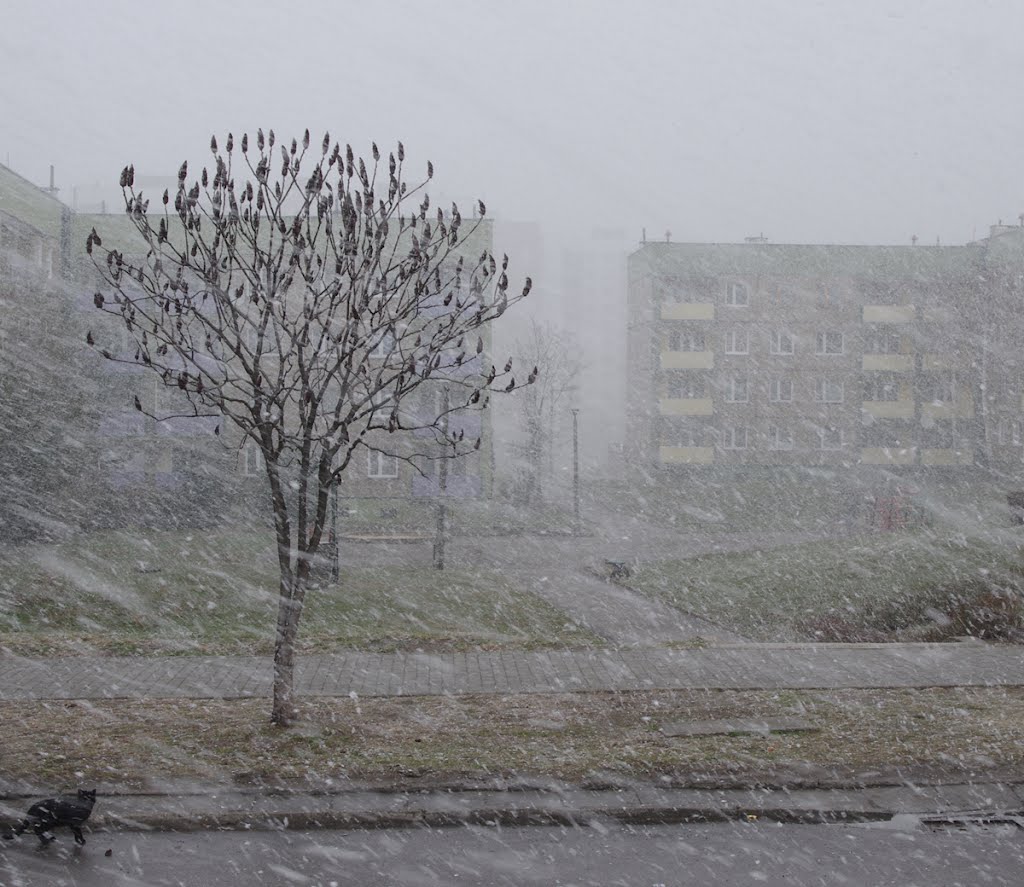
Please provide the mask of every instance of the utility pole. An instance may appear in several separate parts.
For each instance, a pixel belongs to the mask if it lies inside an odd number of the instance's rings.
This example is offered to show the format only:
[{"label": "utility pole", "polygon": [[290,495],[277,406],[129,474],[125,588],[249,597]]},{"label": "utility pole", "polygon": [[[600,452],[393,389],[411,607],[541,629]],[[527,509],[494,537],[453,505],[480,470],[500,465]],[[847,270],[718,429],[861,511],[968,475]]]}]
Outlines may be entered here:
[{"label": "utility pole", "polygon": [[574,505],[574,534],[581,535],[580,498],[579,473],[578,421],[579,408],[572,408],[571,410],[573,417],[573,483]]}]

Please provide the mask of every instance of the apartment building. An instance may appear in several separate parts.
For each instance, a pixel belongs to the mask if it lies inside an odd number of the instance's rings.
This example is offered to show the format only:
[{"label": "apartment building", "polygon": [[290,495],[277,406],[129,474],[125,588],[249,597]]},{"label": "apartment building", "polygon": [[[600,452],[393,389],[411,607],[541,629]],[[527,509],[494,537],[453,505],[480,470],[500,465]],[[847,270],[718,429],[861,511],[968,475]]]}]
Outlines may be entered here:
[{"label": "apartment building", "polygon": [[1024,272],[1024,227],[998,225],[984,241],[958,246],[867,246],[771,244],[758,237],[740,244],[645,243],[630,256],[628,268],[628,450],[630,461],[646,470],[689,465],[834,466],[855,465],[898,467],[1021,463],[1024,367],[1018,357]]}]

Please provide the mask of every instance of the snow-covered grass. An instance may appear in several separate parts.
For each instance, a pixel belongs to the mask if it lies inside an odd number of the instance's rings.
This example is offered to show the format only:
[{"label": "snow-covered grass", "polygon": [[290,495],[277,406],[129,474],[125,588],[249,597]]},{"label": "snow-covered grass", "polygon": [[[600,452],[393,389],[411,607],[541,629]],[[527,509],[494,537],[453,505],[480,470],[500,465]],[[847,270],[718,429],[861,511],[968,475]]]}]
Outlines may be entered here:
[{"label": "snow-covered grass", "polygon": [[[258,785],[265,780],[380,780],[392,785],[435,785],[449,780],[523,776],[600,783],[619,778],[659,779],[659,784],[838,782],[1019,779],[1024,759],[1024,691],[1016,688],[959,688],[923,690],[762,691],[700,691],[302,700],[300,724],[288,731],[270,726],[267,700],[104,701],[0,704],[0,777],[71,786],[85,784],[146,786],[170,777],[204,781],[205,785],[230,784]],[[819,731],[752,736],[667,737],[658,728],[690,719],[757,719],[788,715],[808,719]]]},{"label": "snow-covered grass", "polygon": [[[277,566],[266,532],[118,532],[94,534],[69,543],[0,550],[0,645],[23,653],[74,652],[146,653],[156,651],[194,653],[271,651],[277,596]],[[481,646],[520,648],[586,646],[598,640],[565,620],[565,615],[529,593],[520,591],[513,580],[495,570],[450,569],[440,572],[424,566],[343,566],[340,583],[310,590],[300,632],[300,647],[306,650],[359,649],[467,649]]]},{"label": "snow-covered grass", "polygon": [[815,629],[831,620],[865,633],[861,639],[914,637],[912,630],[924,624],[941,625],[945,615],[941,611],[951,592],[980,585],[1024,588],[1024,536],[1005,533],[971,537],[932,530],[912,533],[874,533],[743,553],[725,553],[645,564],[630,581],[631,588],[754,639],[777,642],[815,639]]},{"label": "snow-covered grass", "polygon": [[680,471],[653,478],[648,482],[603,482],[584,489],[599,504],[626,511],[655,525],[720,534],[766,530],[803,532],[830,531],[840,524],[867,529],[875,497],[899,496],[907,503],[919,507],[929,526],[951,528],[972,534],[980,527],[1005,528],[1011,525],[1006,493],[1024,488],[1024,479],[999,475],[976,468],[953,471],[920,469],[913,473],[894,475],[861,467],[838,470],[823,468],[767,468],[729,469],[721,468]]}]

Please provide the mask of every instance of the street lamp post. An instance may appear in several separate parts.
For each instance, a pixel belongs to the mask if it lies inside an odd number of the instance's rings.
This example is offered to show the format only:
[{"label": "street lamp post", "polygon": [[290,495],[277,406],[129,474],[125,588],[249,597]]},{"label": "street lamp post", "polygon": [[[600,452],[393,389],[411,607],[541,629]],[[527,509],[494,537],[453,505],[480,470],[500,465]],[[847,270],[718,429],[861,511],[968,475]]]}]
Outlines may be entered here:
[{"label": "street lamp post", "polygon": [[335,585],[339,580],[340,574],[339,551],[338,522],[338,483],[336,479],[331,488],[331,532],[330,530],[332,564],[331,569],[331,580]]},{"label": "street lamp post", "polygon": [[579,408],[572,408],[571,410],[573,417],[573,484],[574,506],[574,533],[579,536],[581,532],[580,501],[579,470],[578,425]]}]

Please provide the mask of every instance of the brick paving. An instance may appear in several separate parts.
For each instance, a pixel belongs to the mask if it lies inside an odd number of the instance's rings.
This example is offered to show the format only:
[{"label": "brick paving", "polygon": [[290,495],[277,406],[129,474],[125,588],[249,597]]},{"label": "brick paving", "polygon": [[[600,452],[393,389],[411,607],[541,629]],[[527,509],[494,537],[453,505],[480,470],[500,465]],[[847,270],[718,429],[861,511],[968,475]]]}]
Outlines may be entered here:
[{"label": "brick paving", "polygon": [[[982,686],[1024,686],[1024,651],[1020,647],[972,642],[947,644],[833,645],[745,645],[676,650],[666,648],[531,652],[399,653],[389,654],[358,652],[300,657],[297,667],[297,693],[306,696],[407,696],[484,693],[497,694],[674,689],[763,689]],[[267,657],[228,657],[70,658],[38,660],[0,655],[0,700],[143,698],[232,698],[269,696],[273,666]]]}]

